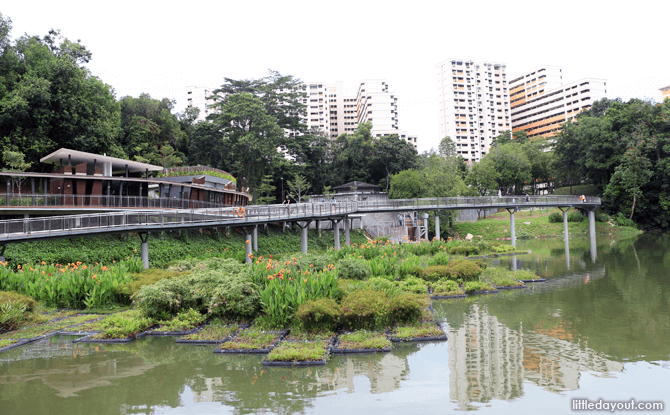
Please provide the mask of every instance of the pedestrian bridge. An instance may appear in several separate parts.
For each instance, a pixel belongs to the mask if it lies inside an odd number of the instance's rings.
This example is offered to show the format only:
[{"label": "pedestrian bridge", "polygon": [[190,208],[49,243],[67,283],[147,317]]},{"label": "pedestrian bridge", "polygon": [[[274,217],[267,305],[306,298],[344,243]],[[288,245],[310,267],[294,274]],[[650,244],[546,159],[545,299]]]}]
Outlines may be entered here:
[{"label": "pedestrian bridge", "polygon": [[[36,217],[0,221],[0,242],[2,249],[0,256],[4,256],[4,249],[7,244],[35,240],[131,232],[139,233],[142,240],[142,253],[147,255],[146,264],[148,268],[147,234],[152,232],[188,229],[229,227],[243,227],[248,239],[256,242],[257,226],[269,223],[284,222],[295,222],[303,229],[302,248],[306,253],[307,241],[307,228],[312,221],[332,221],[335,235],[335,248],[339,249],[339,223],[344,222],[345,237],[348,243],[349,225],[348,215],[387,212],[457,210],[503,208],[510,212],[512,245],[515,245],[514,212],[521,208],[540,207],[557,207],[564,211],[564,224],[567,231],[567,210],[578,207],[589,212],[591,234],[595,236],[594,210],[602,203],[599,197],[586,197],[583,201],[577,196],[487,196],[483,197],[464,197],[380,200],[370,201],[353,201],[330,203],[305,203],[285,205],[255,205],[240,207],[225,207],[197,209],[136,209],[90,214]],[[439,220],[436,215],[436,234],[439,238]],[[27,216],[31,211],[27,206],[23,211]],[[250,251],[252,244],[246,244]],[[422,226],[427,227],[427,220]]]}]

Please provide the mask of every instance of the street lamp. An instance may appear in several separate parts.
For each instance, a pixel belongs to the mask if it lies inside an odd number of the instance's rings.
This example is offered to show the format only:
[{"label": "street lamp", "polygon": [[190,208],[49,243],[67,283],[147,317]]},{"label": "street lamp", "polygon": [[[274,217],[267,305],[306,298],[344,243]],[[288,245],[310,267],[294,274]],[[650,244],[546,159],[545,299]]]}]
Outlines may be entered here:
[{"label": "street lamp", "polygon": [[282,192],[281,196],[282,204],[284,200],[284,190],[283,181],[283,177],[281,177],[282,188]]}]

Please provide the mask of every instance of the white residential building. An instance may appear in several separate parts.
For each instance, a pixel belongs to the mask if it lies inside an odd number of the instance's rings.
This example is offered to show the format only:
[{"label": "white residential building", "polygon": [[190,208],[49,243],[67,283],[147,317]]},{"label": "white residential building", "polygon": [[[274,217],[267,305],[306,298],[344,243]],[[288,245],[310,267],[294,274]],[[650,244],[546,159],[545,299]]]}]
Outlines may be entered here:
[{"label": "white residential building", "polygon": [[513,131],[526,131],[529,138],[540,137],[548,138],[555,136],[561,129],[562,124],[575,117],[578,113],[591,107],[594,102],[606,97],[606,79],[586,78],[564,85],[562,77],[562,67],[544,65],[532,69],[512,78],[509,84]]},{"label": "white residential building", "polygon": [[215,112],[210,106],[224,98],[224,94],[219,94],[217,99],[213,99],[210,97],[214,96],[213,91],[217,88],[206,87],[188,86],[186,87],[185,100],[188,107],[195,107],[200,110],[197,121],[204,121],[208,115]]},{"label": "white residential building", "polygon": [[331,139],[335,139],[342,134],[352,134],[361,123],[372,122],[372,135],[377,138],[394,134],[409,142],[416,148],[418,137],[398,129],[397,98],[393,92],[389,92],[388,84],[383,80],[362,80],[355,94],[346,93],[342,81],[331,84],[320,82],[306,82],[304,86],[305,96],[302,103],[306,105],[306,117],[302,120],[310,128],[316,128],[322,131]]},{"label": "white residential building", "polygon": [[440,140],[448,135],[455,143],[457,152],[469,163],[477,162],[490,151],[492,140],[505,130],[511,130],[510,102],[505,63],[479,62],[461,59],[448,59],[436,65],[438,105],[438,128]]}]

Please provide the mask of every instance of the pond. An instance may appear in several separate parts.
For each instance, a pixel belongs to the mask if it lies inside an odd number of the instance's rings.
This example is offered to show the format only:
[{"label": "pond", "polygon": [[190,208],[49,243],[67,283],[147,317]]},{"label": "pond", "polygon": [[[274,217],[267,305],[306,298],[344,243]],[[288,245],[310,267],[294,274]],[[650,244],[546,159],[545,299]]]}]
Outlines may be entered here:
[{"label": "pond", "polygon": [[573,399],[649,402],[664,400],[670,387],[670,239],[667,235],[645,235],[629,240],[598,239],[597,255],[593,255],[589,240],[570,240],[570,254],[566,258],[563,240],[519,241],[518,248],[532,250],[532,254],[492,260],[502,266],[533,269],[548,282],[532,284],[529,288],[432,303],[450,338],[445,342],[394,345],[389,354],[332,356],[325,367],[271,368],[260,365],[264,356],[214,355],[212,346],[177,345],[173,338],[147,337],[128,344],[94,344],[72,343],[74,336],[57,336],[0,354],[0,406],[3,414],[90,414],[147,413],[164,414],[209,413],[368,413],[403,414],[420,409],[422,413],[441,413],[454,410],[478,410],[483,413],[569,412]]}]

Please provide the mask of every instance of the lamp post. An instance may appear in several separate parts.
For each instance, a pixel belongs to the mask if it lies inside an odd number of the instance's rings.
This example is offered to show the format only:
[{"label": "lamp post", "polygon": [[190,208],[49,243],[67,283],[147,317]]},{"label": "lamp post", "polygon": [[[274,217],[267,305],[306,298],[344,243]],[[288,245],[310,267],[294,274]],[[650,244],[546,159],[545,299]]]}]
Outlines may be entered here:
[{"label": "lamp post", "polygon": [[284,201],[284,190],[283,181],[283,177],[281,177],[282,191],[281,198],[283,204]]}]

